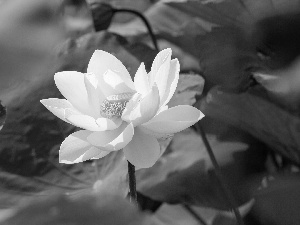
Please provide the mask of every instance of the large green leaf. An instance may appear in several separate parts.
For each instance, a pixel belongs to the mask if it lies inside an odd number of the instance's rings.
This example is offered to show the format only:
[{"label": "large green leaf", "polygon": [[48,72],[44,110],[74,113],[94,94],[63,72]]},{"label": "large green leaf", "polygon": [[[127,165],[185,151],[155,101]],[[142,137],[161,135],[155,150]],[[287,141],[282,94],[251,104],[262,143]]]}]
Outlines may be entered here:
[{"label": "large green leaf", "polygon": [[[164,204],[154,215],[160,225],[183,225],[181,224],[188,225],[196,225],[203,224],[203,220],[207,225],[236,225],[236,220],[232,212],[227,211],[215,210],[215,209],[199,207],[195,206],[191,207],[187,207],[182,205],[174,205]],[[239,208],[240,212],[243,217],[248,214],[254,204],[254,200],[252,200],[247,203]],[[200,216],[202,222],[198,221]],[[198,218],[194,215],[197,214]],[[192,209],[193,215],[191,212]]]},{"label": "large green leaf", "polygon": [[299,213],[300,201],[300,184],[299,173],[291,174],[288,173],[284,174],[276,174],[268,176],[264,179],[264,183],[263,188],[258,191],[255,195],[256,203],[253,209],[253,213],[263,224],[284,225],[288,224],[293,225],[299,224],[300,217]]},{"label": "large green leaf", "polygon": [[211,85],[218,84],[235,91],[241,91],[246,90],[251,83],[250,75],[252,71],[283,68],[288,65],[300,55],[300,46],[298,42],[300,34],[298,31],[300,20],[298,9],[300,5],[299,0],[286,1],[276,0],[267,1],[251,0],[247,0],[237,1],[233,0],[215,1],[195,1],[191,0],[181,1],[167,1],[167,5],[177,10],[180,14],[184,13],[196,18],[208,23],[212,23],[218,26],[201,34],[196,32],[203,29],[191,29],[195,36],[188,35],[191,33],[185,32],[177,37],[169,38],[170,34],[165,36],[168,40],[178,43],[185,43],[182,47],[190,50],[189,43],[193,43],[194,48],[191,52],[200,56],[200,65],[206,79],[206,83],[211,87]]},{"label": "large green leaf", "polygon": [[251,76],[252,76],[251,71],[261,63],[255,50],[255,46],[248,40],[241,29],[232,27],[226,27],[224,28],[216,28],[204,36],[198,38],[198,49],[200,56],[200,65],[203,70],[203,73],[207,83],[210,87],[217,84],[231,90],[243,91],[249,88],[252,83]]},{"label": "large green leaf", "polygon": [[150,216],[143,214],[137,210],[134,206],[124,199],[118,196],[100,194],[102,195],[87,195],[77,198],[72,198],[60,195],[54,195],[50,197],[45,197],[39,200],[32,201],[28,203],[24,203],[23,206],[14,212],[13,216],[1,223],[4,225],[19,225],[23,224],[38,225],[44,224],[53,225],[83,225],[81,224],[90,225],[98,224],[109,225],[155,225],[155,223]]},{"label": "large green leaf", "polygon": [[168,0],[167,4],[181,11],[191,15],[194,17],[198,17],[207,21],[212,22],[221,26],[233,26],[231,25],[241,26],[252,23],[259,19],[263,18],[270,15],[279,14],[294,11],[300,4],[299,0],[284,1],[280,0],[261,1],[259,0],[202,0],[198,1],[190,0],[180,1],[172,0]]},{"label": "large green leaf", "polygon": [[254,78],[266,89],[271,100],[275,103],[279,105],[288,111],[299,115],[300,109],[300,78],[299,74],[300,64],[299,60],[295,60],[290,66],[284,69],[268,73],[264,72],[265,73],[255,73]]},{"label": "large green leaf", "polygon": [[206,115],[215,119],[217,119],[235,126],[247,132],[268,145],[275,151],[276,151],[293,162],[300,164],[300,150],[299,128],[300,120],[298,117],[291,114],[265,99],[256,95],[262,95],[261,92],[254,94],[249,93],[237,94],[226,93],[216,88],[209,92],[206,98],[202,103],[201,108]]},{"label": "large green leaf", "polygon": [[[148,18],[158,37],[168,41],[181,49],[179,54],[182,59],[189,59],[189,65],[199,69],[199,65],[195,66],[194,60],[200,62],[200,67],[204,74],[206,79],[207,85],[221,84],[231,89],[240,90],[246,89],[250,84],[250,75],[249,68],[257,64],[258,58],[254,47],[240,28],[233,26],[235,21],[232,17],[237,10],[241,9],[240,5],[236,3],[237,9],[232,8],[232,13],[228,10],[231,8],[227,6],[228,14],[219,14],[220,9],[215,9],[209,4],[203,4],[199,1],[187,1],[179,3],[171,1],[167,3],[161,2],[153,6],[145,12],[145,16]],[[124,35],[135,35],[146,31],[142,24],[136,20],[120,27],[111,26],[113,30]],[[228,27],[215,29],[215,27],[223,25]]]},{"label": "large green leaf", "polygon": [[[212,165],[200,136],[188,129],[187,131],[176,134],[170,146],[171,152],[162,157],[160,161],[150,169],[144,171],[140,171],[138,175],[138,190],[145,195],[150,197],[156,200],[173,204],[194,204],[200,206],[211,207],[221,209],[226,209],[230,208],[227,202],[216,178],[212,170]],[[244,187],[246,181],[253,175],[258,173],[261,169],[262,162],[264,158],[260,149],[248,149],[246,144],[235,142],[223,142],[217,141],[213,135],[209,139],[226,181],[240,204],[249,200],[248,187]]]},{"label": "large green leaf", "polygon": [[72,165],[63,165],[54,162],[59,159],[44,159],[49,163],[44,165],[48,171],[40,171],[44,173],[28,176],[24,176],[14,173],[2,171],[0,173],[1,187],[0,185],[1,198],[0,208],[9,208],[23,201],[33,199],[42,198],[46,196],[50,196],[56,193],[59,193],[72,196],[80,196],[87,193],[95,193],[99,194],[104,193],[118,195],[125,197],[128,193],[127,170],[127,162],[124,157],[123,153],[121,151],[110,154],[104,158],[93,162],[95,163],[88,162]]},{"label": "large green leaf", "polygon": [[[185,1],[168,1],[158,2],[146,11],[145,15],[154,29],[161,41],[160,46],[171,46],[175,44],[182,59],[189,59],[189,64],[194,68],[201,69],[206,79],[206,84],[210,87],[216,84],[222,85],[228,89],[235,91],[246,91],[252,84],[251,73],[258,70],[270,68],[277,68],[283,65],[285,60],[291,61],[290,57],[294,58],[299,55],[298,38],[298,16],[292,15],[299,6],[299,0],[286,1],[276,0],[268,1],[252,0],[234,1],[236,0],[213,1],[203,1],[187,0]],[[113,31],[127,36],[147,33],[146,26],[139,20],[137,19],[121,26],[117,24],[110,27]],[[200,62],[200,68],[195,62]],[[142,36],[145,41],[149,40]]]},{"label": "large green leaf", "polygon": [[195,97],[201,95],[204,87],[204,79],[200,76],[197,74],[180,74],[180,75],[177,87],[175,92],[173,96],[168,104],[169,108],[172,107],[179,105],[191,105],[195,104],[196,100]]}]

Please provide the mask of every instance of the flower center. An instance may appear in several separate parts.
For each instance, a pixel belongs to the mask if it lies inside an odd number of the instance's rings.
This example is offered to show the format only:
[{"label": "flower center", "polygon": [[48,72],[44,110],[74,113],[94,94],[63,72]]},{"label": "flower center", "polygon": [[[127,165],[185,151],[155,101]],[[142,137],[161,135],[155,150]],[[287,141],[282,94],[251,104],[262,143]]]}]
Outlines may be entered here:
[{"label": "flower center", "polygon": [[100,115],[106,118],[110,119],[116,117],[121,117],[122,114],[128,102],[134,94],[135,93],[123,93],[121,94],[115,95],[111,95],[106,98],[102,103],[100,106]]}]

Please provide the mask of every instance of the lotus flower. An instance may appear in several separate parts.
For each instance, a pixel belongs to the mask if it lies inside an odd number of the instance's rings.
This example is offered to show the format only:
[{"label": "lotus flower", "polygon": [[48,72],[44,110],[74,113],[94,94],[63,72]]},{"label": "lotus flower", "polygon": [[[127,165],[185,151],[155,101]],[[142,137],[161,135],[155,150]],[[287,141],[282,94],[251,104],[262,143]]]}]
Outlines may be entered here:
[{"label": "lotus flower", "polygon": [[138,168],[144,168],[151,167],[161,155],[160,146],[157,140],[190,127],[204,116],[199,110],[191,106],[184,105],[168,108],[167,104],[175,92],[179,77],[179,63],[177,59],[171,59],[171,49],[165,49],[158,53],[152,65],[151,72],[147,74],[143,62],[138,69],[133,82],[125,66],[114,56],[104,51],[96,50],[92,56],[88,65],[87,74],[73,71],[66,71],[55,73],[54,80],[59,90],[66,99],[59,99],[53,98],[40,100],[42,104],[55,115],[61,119],[76,126],[84,129],[71,134],[63,142],[60,148],[59,157],[60,163],[70,164],[103,157],[111,152],[123,149],[126,159]]}]

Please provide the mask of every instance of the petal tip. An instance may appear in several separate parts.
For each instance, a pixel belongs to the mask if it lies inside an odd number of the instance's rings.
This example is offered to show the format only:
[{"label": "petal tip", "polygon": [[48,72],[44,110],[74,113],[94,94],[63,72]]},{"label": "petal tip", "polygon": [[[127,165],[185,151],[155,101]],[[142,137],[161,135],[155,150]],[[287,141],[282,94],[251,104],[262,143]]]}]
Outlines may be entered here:
[{"label": "petal tip", "polygon": [[158,59],[159,59],[161,56],[163,60],[164,61],[168,59],[169,60],[171,60],[172,50],[171,48],[168,48],[164,49],[159,52],[155,58]]},{"label": "petal tip", "polygon": [[164,49],[160,52],[167,52],[168,54],[172,54],[172,49],[171,48],[168,48]]},{"label": "petal tip", "polygon": [[59,163],[62,164],[73,164],[75,163],[64,159],[59,159]]},{"label": "petal tip", "polygon": [[205,115],[199,110],[200,113],[198,114],[200,114],[198,118],[198,121],[205,117]]},{"label": "petal tip", "polygon": [[180,65],[178,58],[175,58],[170,61],[176,63],[177,66],[177,64]]},{"label": "petal tip", "polygon": [[64,74],[67,74],[65,73],[70,71],[59,71],[61,72],[56,72],[54,75],[54,79],[55,81],[60,78],[64,76]]},{"label": "petal tip", "polygon": [[161,53],[165,54],[165,59],[171,60],[172,50],[171,48],[169,48],[162,50]]},{"label": "petal tip", "polygon": [[109,56],[113,56],[114,58],[116,57],[112,54],[108,52],[98,49],[96,49],[93,53],[90,59],[90,63],[92,60],[95,60],[95,57],[103,55],[102,56],[104,55]]},{"label": "petal tip", "polygon": [[98,49],[96,49],[93,53],[91,59],[94,55],[103,53],[105,51]]}]

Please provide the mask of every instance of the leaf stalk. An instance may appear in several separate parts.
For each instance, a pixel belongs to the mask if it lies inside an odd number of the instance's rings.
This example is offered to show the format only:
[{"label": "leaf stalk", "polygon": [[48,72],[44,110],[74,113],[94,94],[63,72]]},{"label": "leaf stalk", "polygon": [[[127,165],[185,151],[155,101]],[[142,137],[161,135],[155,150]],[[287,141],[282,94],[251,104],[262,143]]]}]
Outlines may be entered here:
[{"label": "leaf stalk", "polygon": [[135,166],[128,161],[128,169],[129,185],[129,198],[130,202],[137,206],[138,206],[137,198],[136,185],[135,168]]},{"label": "leaf stalk", "polygon": [[222,174],[221,169],[216,159],[212,149],[206,136],[206,134],[203,128],[200,124],[200,122],[199,121],[196,125],[197,132],[201,135],[204,144],[214,167],[214,172],[218,181],[220,186],[224,193],[224,195],[228,202],[235,215],[237,222],[238,225],[244,225],[244,223],[241,215],[238,209],[235,199],[226,182]]}]

